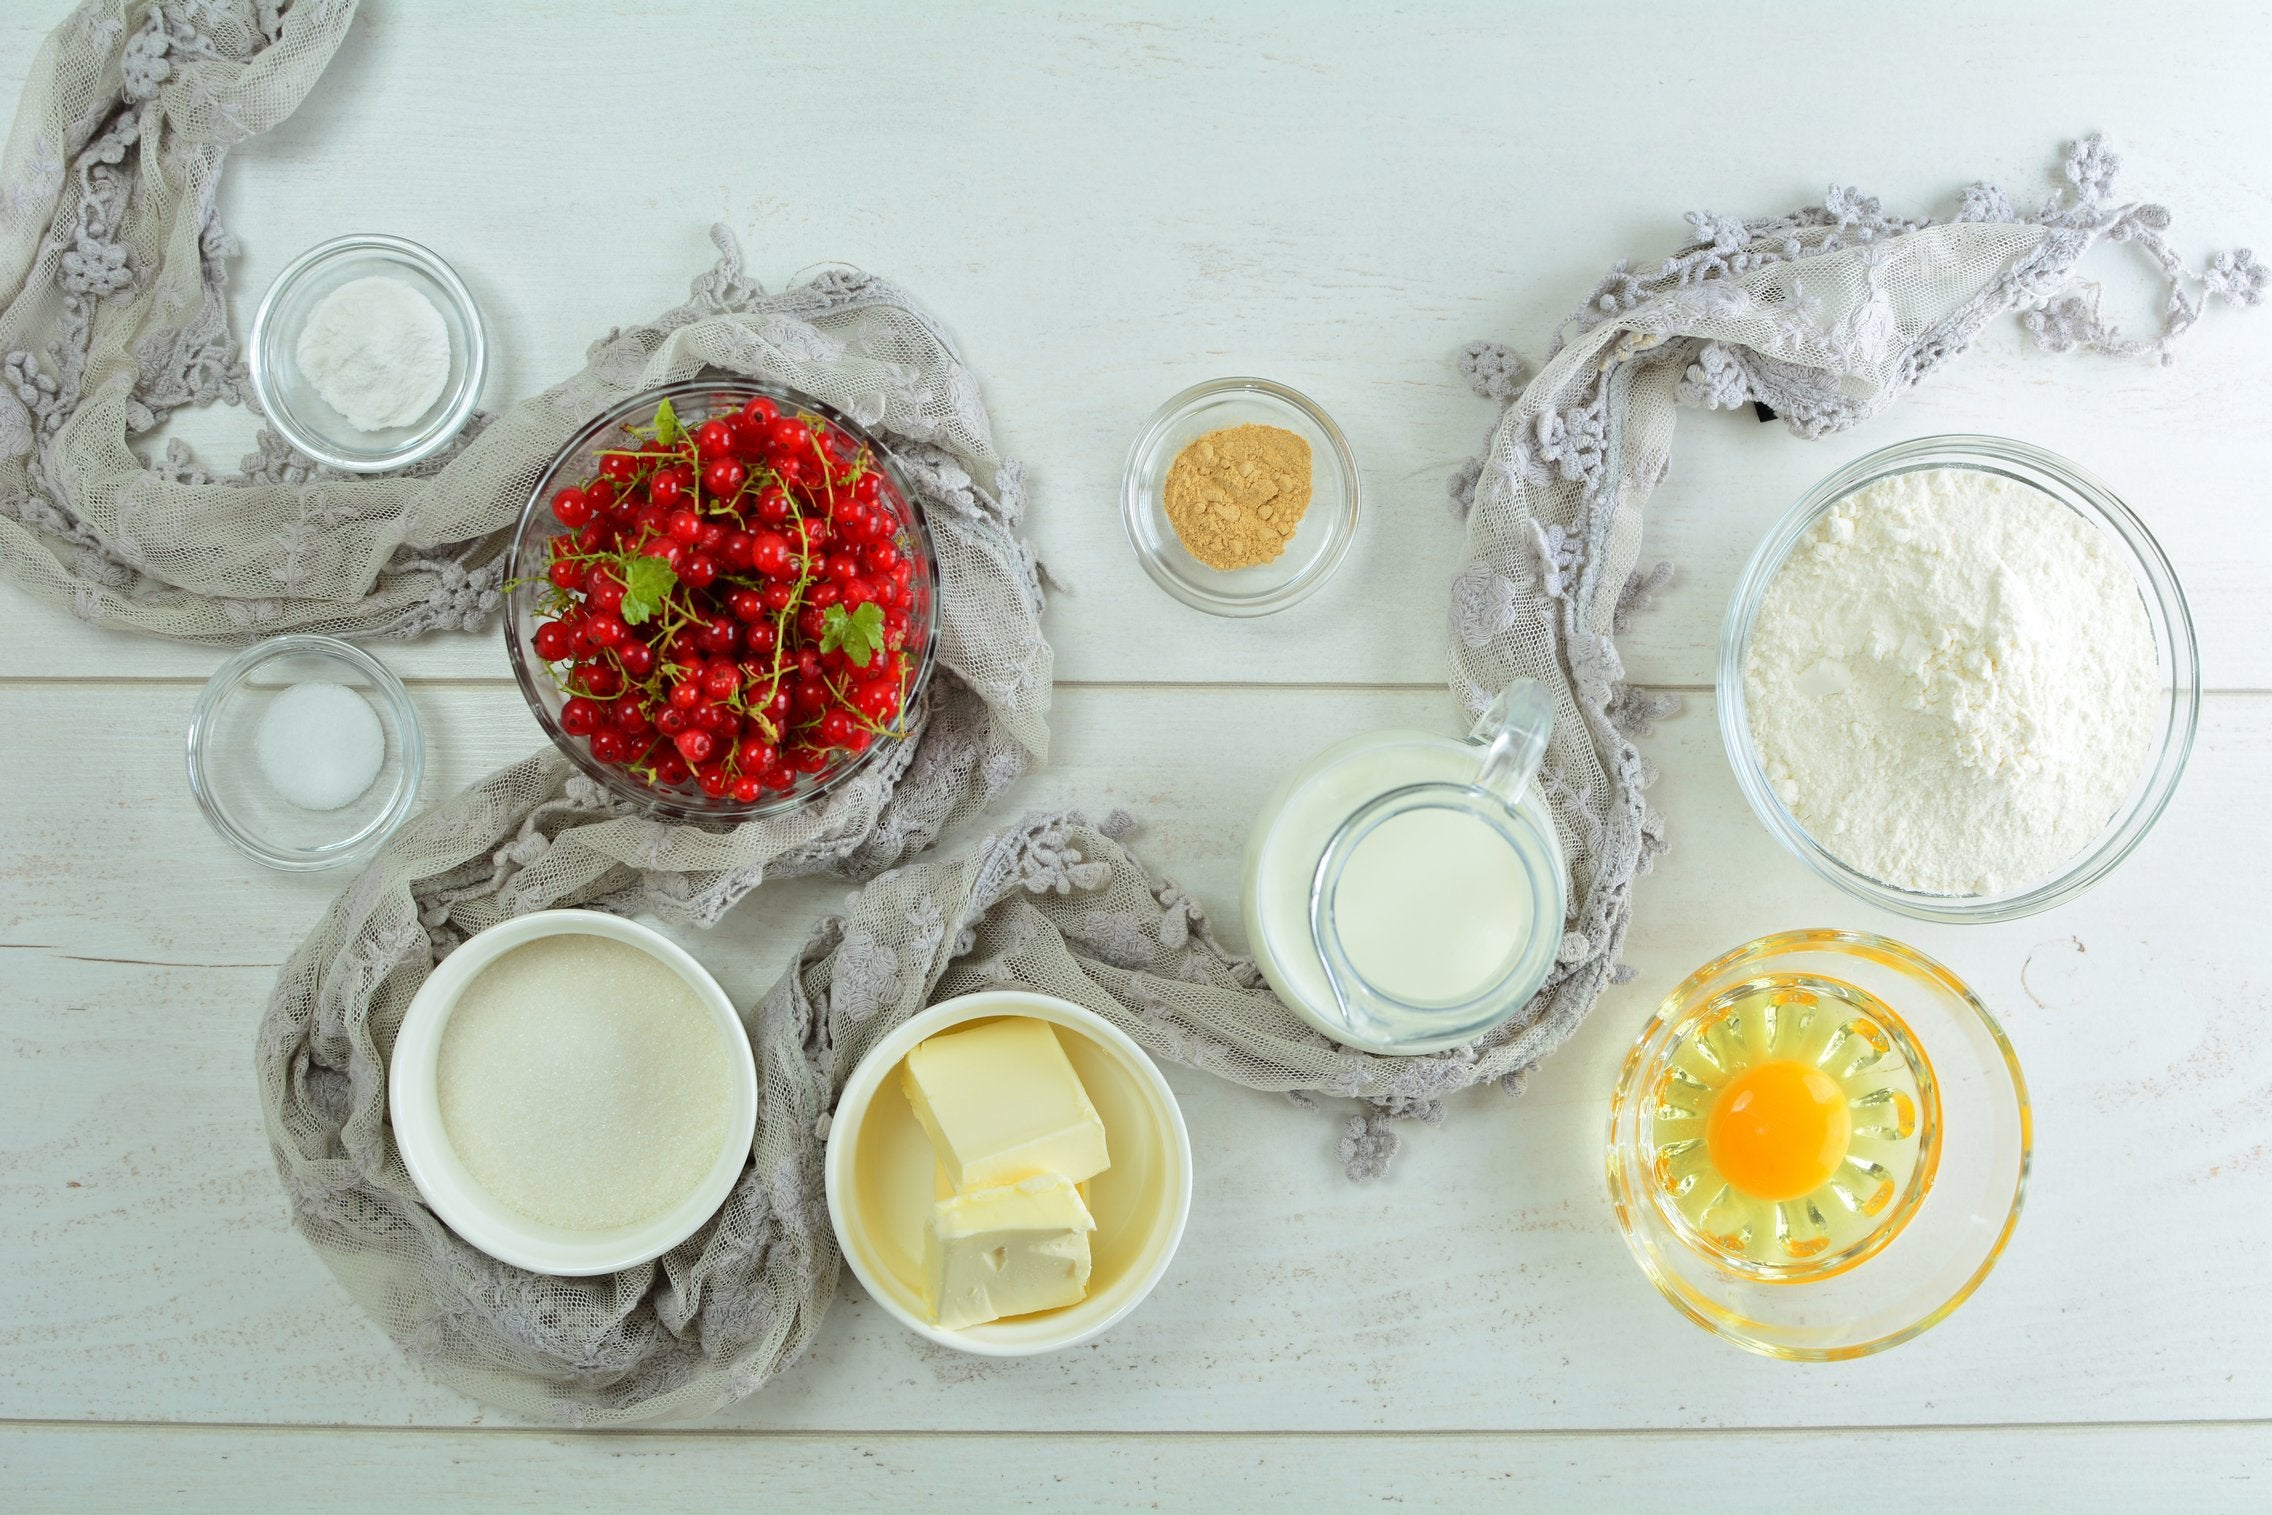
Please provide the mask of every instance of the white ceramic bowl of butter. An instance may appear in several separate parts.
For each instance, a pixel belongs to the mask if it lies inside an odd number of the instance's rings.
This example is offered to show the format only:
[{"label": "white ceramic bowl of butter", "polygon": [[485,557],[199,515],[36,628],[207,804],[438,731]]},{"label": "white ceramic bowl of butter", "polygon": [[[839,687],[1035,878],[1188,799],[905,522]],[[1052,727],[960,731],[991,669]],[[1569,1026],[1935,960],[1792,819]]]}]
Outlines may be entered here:
[{"label": "white ceramic bowl of butter", "polygon": [[[1189,1138],[1178,1105],[1159,1069],[1135,1042],[1096,1013],[1069,1001],[1023,991],[997,990],[963,996],[929,1008],[897,1028],[860,1060],[836,1106],[827,1147],[824,1176],[831,1219],[846,1261],[868,1294],[907,1328],[942,1345],[983,1356],[1011,1357],[1061,1350],[1095,1338],[1135,1309],[1165,1274],[1187,1221],[1193,1183]],[[937,1192],[935,1153],[900,1084],[900,1067],[917,1044],[942,1033],[1004,1017],[1027,1017],[1052,1026],[1105,1127],[1111,1166],[1088,1181],[1088,1206],[1096,1221],[1087,1296],[1074,1304],[955,1330],[930,1319],[922,1281],[924,1233]]]},{"label": "white ceramic bowl of butter", "polygon": [[[726,1200],[750,1159],[757,1105],[755,1061],[745,1028],[721,986],[695,959],[658,932],[615,915],[585,910],[549,910],[513,918],[478,933],[441,961],[412,998],[389,1058],[389,1114],[396,1146],[418,1191],[438,1216],[463,1239],[500,1262],[560,1277],[612,1273],[659,1256],[698,1231]],[[719,1143],[699,1181],[675,1204],[638,1222],[590,1231],[546,1223],[517,1211],[479,1183],[453,1144],[443,1113],[439,1069],[445,1034],[468,986],[497,960],[519,947],[556,935],[595,937],[636,948],[669,969],[691,990],[717,1031],[729,1089]]]}]

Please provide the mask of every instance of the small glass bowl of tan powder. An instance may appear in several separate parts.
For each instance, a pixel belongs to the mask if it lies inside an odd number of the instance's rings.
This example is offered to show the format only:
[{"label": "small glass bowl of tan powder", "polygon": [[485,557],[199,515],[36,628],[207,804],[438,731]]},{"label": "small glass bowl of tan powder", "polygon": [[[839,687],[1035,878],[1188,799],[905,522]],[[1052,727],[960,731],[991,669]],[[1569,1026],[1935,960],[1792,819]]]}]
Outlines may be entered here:
[{"label": "small glass bowl of tan powder", "polygon": [[252,389],[269,422],[295,448],[319,462],[348,472],[371,473],[403,467],[446,447],[471,418],[487,373],[487,346],[483,323],[470,292],[447,262],[419,244],[393,236],[366,234],[337,238],[304,252],[280,273],[257,307],[246,346]]},{"label": "small glass bowl of tan powder", "polygon": [[1147,422],[1131,450],[1124,477],[1122,503],[1125,530],[1145,569],[1158,584],[1187,605],[1218,615],[1255,616],[1280,610],[1315,592],[1341,562],[1354,535],[1358,506],[1358,476],[1346,439],[1328,415],[1302,393],[1262,378],[1236,377],[1211,380],[1175,395]]}]

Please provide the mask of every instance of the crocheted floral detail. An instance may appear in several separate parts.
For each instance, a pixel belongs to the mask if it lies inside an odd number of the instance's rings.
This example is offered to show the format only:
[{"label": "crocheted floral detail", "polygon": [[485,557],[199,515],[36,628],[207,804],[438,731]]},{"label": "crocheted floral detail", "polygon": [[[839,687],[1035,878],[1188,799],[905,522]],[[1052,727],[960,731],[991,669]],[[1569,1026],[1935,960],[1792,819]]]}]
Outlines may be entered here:
[{"label": "crocheted floral detail", "polygon": [[2215,254],[2203,275],[2203,282],[2212,295],[2252,307],[2261,301],[2266,291],[2268,271],[2265,265],[2257,261],[2250,249],[2242,248]]},{"label": "crocheted floral detail", "polygon": [[1654,608],[1657,594],[1671,583],[1675,572],[1671,561],[1660,561],[1647,571],[1636,570],[1629,575],[1618,595],[1612,614],[1612,630],[1618,634],[1626,633],[1635,614]]},{"label": "crocheted floral detail", "polygon": [[1462,375],[1479,396],[1504,403],[1510,401],[1521,391],[1529,376],[1527,364],[1512,348],[1495,342],[1474,341],[1460,349],[1456,362]]},{"label": "crocheted floral detail", "polygon": [[1643,739],[1653,734],[1656,723],[1669,719],[1682,709],[1682,698],[1674,692],[1653,692],[1629,684],[1616,687],[1604,708],[1608,720],[1621,734],[1634,739]]},{"label": "crocheted floral detail", "polygon": [[1465,521],[1474,506],[1477,488],[1483,472],[1485,460],[1481,455],[1463,461],[1447,479],[1446,490],[1451,511],[1455,519]]},{"label": "crocheted floral detail", "polygon": [[1383,1176],[1401,1146],[1401,1138],[1383,1114],[1371,1113],[1346,1117],[1338,1146],[1338,1155],[1351,1180],[1363,1182]]},{"label": "crocheted floral detail", "polygon": [[1479,649],[1512,626],[1517,612],[1517,586],[1480,558],[1463,568],[1452,583],[1451,614],[1453,633],[1466,647]]},{"label": "crocheted floral detail", "polygon": [[1702,344],[1675,391],[1677,403],[1694,408],[1734,409],[1753,400],[1750,381],[1736,353],[1725,345],[1715,342]]},{"label": "crocheted floral detail", "polygon": [[1593,484],[1603,466],[1606,423],[1597,392],[1596,399],[1566,412],[1542,411],[1535,423],[1535,440],[1538,457],[1545,462],[1557,465],[1561,477],[1568,481]]}]

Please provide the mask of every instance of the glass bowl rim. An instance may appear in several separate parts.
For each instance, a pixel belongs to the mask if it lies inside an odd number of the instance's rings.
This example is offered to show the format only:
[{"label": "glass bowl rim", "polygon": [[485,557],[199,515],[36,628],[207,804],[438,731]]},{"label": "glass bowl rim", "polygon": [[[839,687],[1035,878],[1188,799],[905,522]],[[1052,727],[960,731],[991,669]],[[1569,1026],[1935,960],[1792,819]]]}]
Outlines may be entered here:
[{"label": "glass bowl rim", "polygon": [[[1998,1021],[1966,983],[1937,960],[1908,944],[1873,933],[1833,928],[1802,928],[1757,937],[1698,967],[1667,993],[1650,1012],[1622,1062],[1609,1104],[1606,1161],[1608,1187],[1617,1227],[1631,1255],[1661,1295],[1682,1315],[1722,1339],[1761,1355],[1788,1361],[1836,1362],[1872,1355],[1907,1342],[1942,1321],[1972,1297],[1994,1269],[2016,1230],[2032,1169],[2034,1112],[2016,1052]],[[1659,1265],[1652,1242],[1642,1234],[1635,1216],[1656,1213],[1651,1202],[1635,1192],[1619,1142],[1619,1124],[1639,1095],[1639,1076],[1652,1043],[1674,1023],[1668,1011],[1693,999],[1702,987],[1738,965],[1802,950],[1879,953],[1933,983],[1977,1020],[1997,1049],[2010,1086],[2018,1127],[2018,1149],[2008,1207],[1995,1236],[1976,1267],[1948,1297],[1910,1323],[1864,1342],[1829,1348],[1807,1348],[1769,1340],[1741,1328],[1742,1317],[1701,1296]]]},{"label": "glass bowl rim", "polygon": [[[412,240],[384,233],[352,233],[326,240],[300,254],[273,278],[258,304],[243,347],[250,381],[264,417],[294,448],[323,465],[356,474],[370,474],[408,466],[444,448],[462,431],[478,404],[488,369],[488,336],[480,307],[453,267],[432,250]],[[415,266],[434,280],[457,308],[468,334],[463,373],[452,402],[427,431],[415,435],[392,453],[357,457],[340,452],[332,443],[297,422],[280,402],[265,350],[269,326],[284,295],[319,268],[355,254],[387,252]]]},{"label": "glass bowl rim", "polygon": [[[1233,375],[1202,381],[1174,394],[1153,412],[1133,440],[1122,469],[1121,512],[1124,533],[1149,578],[1185,605],[1214,615],[1241,618],[1271,614],[1304,600],[1331,578],[1348,554],[1360,519],[1359,474],[1345,435],[1325,410],[1298,389],[1258,376]],[[1188,411],[1218,395],[1265,394],[1299,412],[1323,437],[1344,490],[1345,507],[1328,521],[1329,545],[1309,567],[1271,590],[1251,595],[1224,594],[1177,573],[1145,543],[1138,524],[1151,508],[1148,496],[1138,485],[1144,462],[1157,450],[1166,431]]]},{"label": "glass bowl rim", "polygon": [[[1896,442],[1854,459],[1818,481],[1781,514],[1753,550],[1729,599],[1718,644],[1714,692],[1723,749],[1751,811],[1784,849],[1820,877],[1857,899],[1914,919],[1957,924],[2009,921],[2036,914],[2082,894],[2118,867],[2149,834],[2173,797],[2195,742],[2202,696],[2198,645],[2188,602],[2167,555],[2136,513],[2102,481],[2068,459],[2032,444],[1986,434],[1942,433]],[[1793,817],[1766,781],[1750,731],[1743,685],[1752,629],[1767,590],[1804,534],[1838,501],[1880,479],[1934,467],[1972,467],[2039,486],[2023,472],[2032,469],[2079,497],[2098,518],[2092,521],[2123,553],[2170,663],[2160,744],[2150,753],[2146,781],[2134,798],[2060,871],[2018,890],[1986,896],[1943,895],[1899,888],[1860,871],[1836,856]]]},{"label": "glass bowl rim", "polygon": [[[317,633],[295,632],[267,638],[235,653],[206,681],[194,705],[185,736],[185,758],[190,789],[209,825],[241,852],[272,869],[288,872],[318,872],[362,860],[378,849],[408,819],[423,781],[424,738],[421,720],[400,679],[364,649],[342,640]],[[391,718],[402,756],[395,792],[373,822],[343,843],[316,850],[273,846],[237,822],[213,795],[206,769],[211,726],[224,702],[260,667],[283,656],[323,657],[348,665],[366,677]]]},{"label": "glass bowl rim", "polygon": [[[651,412],[662,400],[730,392],[785,400],[828,419],[872,449],[880,466],[908,505],[910,530],[930,582],[922,652],[904,709],[913,709],[923,699],[938,668],[937,652],[943,624],[941,579],[936,545],[922,500],[911,487],[896,456],[863,425],[828,403],[780,381],[738,375],[696,376],[647,388],[622,397],[572,433],[553,454],[523,507],[504,559],[508,581],[519,565],[533,525],[543,522],[555,484],[568,461],[595,440],[642,410]],[[509,662],[528,710],[553,744],[578,770],[649,817],[674,821],[716,821],[736,824],[795,811],[818,801],[855,773],[862,772],[909,743],[875,743],[813,785],[744,806],[633,786],[611,767],[593,758],[584,744],[561,729],[538,688],[535,655],[519,632],[519,608],[528,585],[506,589],[500,619]]]}]

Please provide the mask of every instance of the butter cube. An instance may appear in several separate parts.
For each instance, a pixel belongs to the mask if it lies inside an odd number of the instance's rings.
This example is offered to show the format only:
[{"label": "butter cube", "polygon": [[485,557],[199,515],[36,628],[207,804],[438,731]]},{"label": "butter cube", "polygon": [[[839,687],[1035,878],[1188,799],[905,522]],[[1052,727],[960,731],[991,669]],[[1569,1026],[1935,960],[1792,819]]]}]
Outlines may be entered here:
[{"label": "butter cube", "polygon": [[933,1317],[941,1326],[956,1329],[1076,1303],[1084,1298],[1091,1269],[1090,1235],[1096,1225],[1072,1182],[1059,1173],[1043,1173],[1009,1185],[974,1189],[936,1202],[926,1234],[924,1265],[926,1286]]},{"label": "butter cube", "polygon": [[1078,1184],[1109,1167],[1104,1126],[1050,1024],[1030,1018],[1007,1018],[926,1039],[908,1054],[902,1069],[902,1086],[955,1191],[1006,1185],[1037,1174],[1054,1173]]}]

